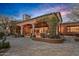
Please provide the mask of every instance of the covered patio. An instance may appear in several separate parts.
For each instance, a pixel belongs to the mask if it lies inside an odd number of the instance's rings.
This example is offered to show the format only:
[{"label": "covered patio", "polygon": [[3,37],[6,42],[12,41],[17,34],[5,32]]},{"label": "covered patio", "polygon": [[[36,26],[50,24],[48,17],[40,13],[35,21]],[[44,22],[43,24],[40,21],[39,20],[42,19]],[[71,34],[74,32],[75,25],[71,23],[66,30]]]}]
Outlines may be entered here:
[{"label": "covered patio", "polygon": [[[34,36],[39,38],[43,37],[43,34],[48,34],[49,30],[49,26],[46,22],[42,21],[36,21],[33,23],[29,22],[29,23],[24,24],[18,27],[20,27],[20,34],[26,36],[30,36],[34,35]],[[47,37],[46,35],[45,37]]]}]

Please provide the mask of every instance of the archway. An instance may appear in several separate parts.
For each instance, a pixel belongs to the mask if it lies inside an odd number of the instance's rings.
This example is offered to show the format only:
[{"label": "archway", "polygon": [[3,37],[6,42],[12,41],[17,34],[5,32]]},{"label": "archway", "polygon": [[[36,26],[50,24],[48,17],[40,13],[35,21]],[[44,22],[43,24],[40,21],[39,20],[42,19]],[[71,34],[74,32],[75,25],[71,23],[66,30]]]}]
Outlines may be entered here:
[{"label": "archway", "polygon": [[49,26],[46,21],[36,21],[35,25],[34,23],[35,27],[34,32],[35,32],[35,36],[41,38],[42,37],[46,38],[44,37],[47,37],[49,30]]},{"label": "archway", "polygon": [[27,24],[23,26],[23,34],[26,36],[30,36],[32,33],[32,24]]}]

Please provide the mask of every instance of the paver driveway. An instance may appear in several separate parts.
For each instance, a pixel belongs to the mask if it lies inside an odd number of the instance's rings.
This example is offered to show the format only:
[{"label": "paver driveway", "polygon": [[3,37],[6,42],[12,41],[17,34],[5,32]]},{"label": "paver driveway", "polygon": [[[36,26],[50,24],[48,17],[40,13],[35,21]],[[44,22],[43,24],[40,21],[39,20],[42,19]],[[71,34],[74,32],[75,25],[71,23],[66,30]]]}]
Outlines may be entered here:
[{"label": "paver driveway", "polygon": [[8,56],[49,56],[47,55],[53,56],[57,55],[57,56],[61,55],[59,56],[64,55],[68,55],[66,56],[71,55],[79,55],[79,42],[76,42],[72,40],[71,42],[71,39],[73,38],[65,38],[69,41],[65,41],[64,43],[60,44],[52,44],[43,42],[35,41],[34,41],[29,38],[26,38],[22,37],[24,38],[19,37],[21,38],[16,38],[8,37],[7,40],[9,40],[11,45],[11,48],[3,55]]}]

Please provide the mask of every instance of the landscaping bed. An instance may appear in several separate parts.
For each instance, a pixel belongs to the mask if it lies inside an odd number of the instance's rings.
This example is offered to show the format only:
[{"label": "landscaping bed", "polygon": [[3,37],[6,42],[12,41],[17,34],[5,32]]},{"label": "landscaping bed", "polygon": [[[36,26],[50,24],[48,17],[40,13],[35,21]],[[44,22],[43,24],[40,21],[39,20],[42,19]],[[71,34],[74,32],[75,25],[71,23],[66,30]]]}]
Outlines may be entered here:
[{"label": "landscaping bed", "polygon": [[63,43],[64,41],[64,39],[55,39],[51,38],[53,39],[49,38],[34,38],[33,40],[45,42],[52,43]]}]

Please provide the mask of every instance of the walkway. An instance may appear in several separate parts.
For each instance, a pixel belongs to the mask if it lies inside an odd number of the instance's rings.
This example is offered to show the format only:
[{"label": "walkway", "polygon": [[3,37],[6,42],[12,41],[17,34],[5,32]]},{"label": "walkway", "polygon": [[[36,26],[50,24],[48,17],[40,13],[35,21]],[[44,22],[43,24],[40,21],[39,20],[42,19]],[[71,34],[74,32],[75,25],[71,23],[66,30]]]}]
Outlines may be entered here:
[{"label": "walkway", "polygon": [[35,41],[34,41],[29,38],[16,38],[8,37],[7,39],[10,41],[11,47],[4,55],[7,56],[57,56],[55,55],[59,56],[64,55],[62,56],[67,55],[67,56],[74,55],[79,55],[79,42],[73,42],[75,41],[71,42],[72,39],[74,38],[69,38],[69,37],[65,39],[70,40],[70,41],[66,41],[64,43],[60,44],[52,44],[43,42]]}]

